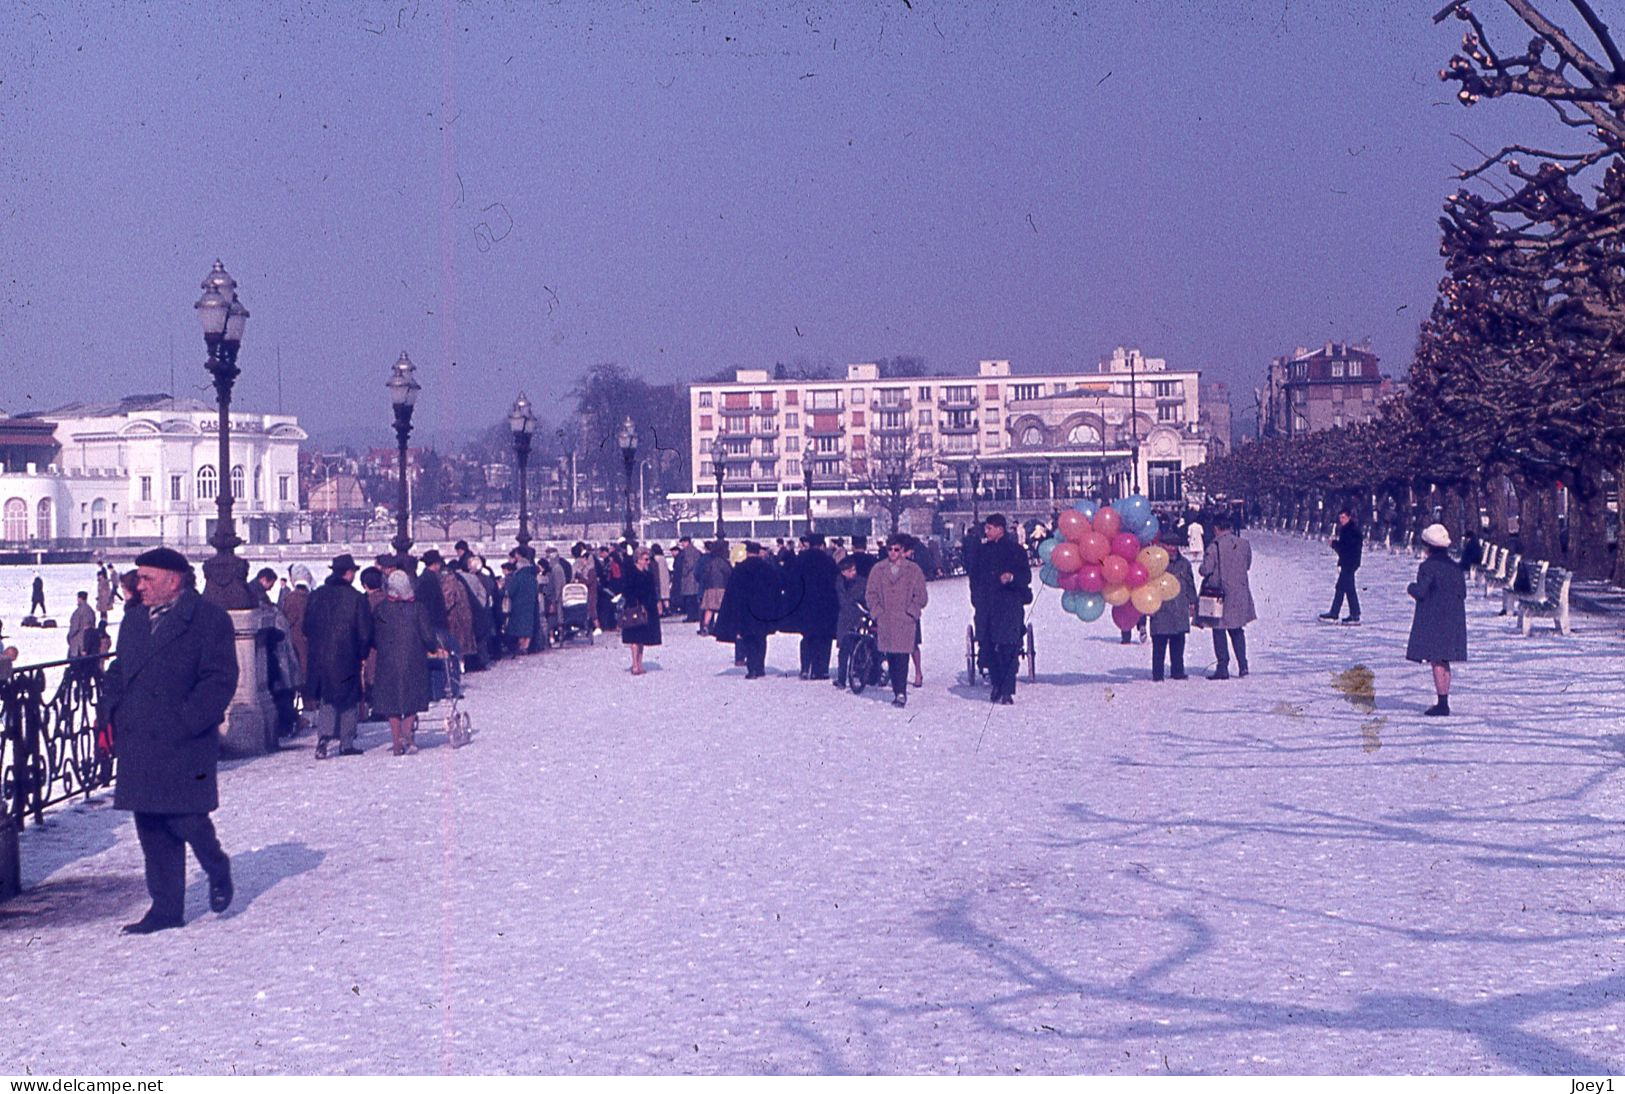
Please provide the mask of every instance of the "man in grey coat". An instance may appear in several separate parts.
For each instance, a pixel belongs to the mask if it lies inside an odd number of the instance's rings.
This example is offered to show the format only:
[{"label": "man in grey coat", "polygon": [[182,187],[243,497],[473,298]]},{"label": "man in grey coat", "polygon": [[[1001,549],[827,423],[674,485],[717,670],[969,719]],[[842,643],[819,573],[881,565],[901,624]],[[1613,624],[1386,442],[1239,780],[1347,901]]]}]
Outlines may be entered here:
[{"label": "man in grey coat", "polygon": [[1217,665],[1207,679],[1222,680],[1229,678],[1229,654],[1226,648],[1226,637],[1234,650],[1239,676],[1245,677],[1249,673],[1244,626],[1257,619],[1248,576],[1251,563],[1251,544],[1234,532],[1233,517],[1219,515],[1211,521],[1214,536],[1202,561],[1200,571],[1203,577],[1216,579],[1223,597],[1222,614],[1218,625],[1213,627],[1213,642]]},{"label": "man in grey coat", "polygon": [[161,546],[136,558],[140,603],[128,605],[118,635],[117,656],[104,678],[99,723],[111,729],[117,760],[114,808],[133,812],[152,905],[141,919],[122,928],[126,934],[147,934],[184,925],[185,853],[188,844],[209,879],[209,904],[217,914],[229,908],[233,893],[229,858],[221,847],[209,814],[218,807],[217,771],[220,727],[236,689],[238,674],[233,623],[225,610],[201,598],[191,585],[191,567],[180,553]]}]

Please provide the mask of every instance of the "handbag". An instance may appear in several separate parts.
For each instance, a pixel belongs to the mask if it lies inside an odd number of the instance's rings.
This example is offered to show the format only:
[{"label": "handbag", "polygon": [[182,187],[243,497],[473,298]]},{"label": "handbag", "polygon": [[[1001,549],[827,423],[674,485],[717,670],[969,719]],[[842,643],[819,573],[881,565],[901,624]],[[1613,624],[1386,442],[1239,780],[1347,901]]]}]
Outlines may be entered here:
[{"label": "handbag", "polygon": [[642,627],[649,623],[649,611],[643,602],[634,600],[629,602],[624,609],[621,622],[623,627]]},{"label": "handbag", "polygon": [[1216,555],[1215,573],[1205,578],[1198,592],[1197,614],[1195,621],[1196,625],[1204,627],[1217,627],[1221,625],[1224,608],[1224,597],[1222,581],[1220,574],[1222,555]]}]

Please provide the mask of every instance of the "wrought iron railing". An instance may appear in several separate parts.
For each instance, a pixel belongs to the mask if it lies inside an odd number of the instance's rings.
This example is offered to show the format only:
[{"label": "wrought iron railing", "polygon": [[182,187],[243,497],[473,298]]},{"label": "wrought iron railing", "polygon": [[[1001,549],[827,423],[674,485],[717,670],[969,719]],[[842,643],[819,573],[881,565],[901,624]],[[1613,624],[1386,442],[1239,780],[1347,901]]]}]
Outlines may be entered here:
[{"label": "wrought iron railing", "polygon": [[[109,742],[98,740],[96,720],[107,654],[19,667],[0,686],[0,815],[12,817],[21,828],[30,813],[39,824],[47,807],[113,785],[113,758]],[[48,681],[56,675],[52,670],[61,670],[61,678],[51,690]]]}]

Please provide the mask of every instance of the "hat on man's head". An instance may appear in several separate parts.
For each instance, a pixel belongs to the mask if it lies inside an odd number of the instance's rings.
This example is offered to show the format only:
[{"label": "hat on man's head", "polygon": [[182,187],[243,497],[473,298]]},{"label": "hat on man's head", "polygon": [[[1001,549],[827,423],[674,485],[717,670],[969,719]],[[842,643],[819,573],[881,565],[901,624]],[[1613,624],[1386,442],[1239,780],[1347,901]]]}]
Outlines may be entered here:
[{"label": "hat on man's head", "polygon": [[347,552],[334,557],[330,565],[331,572],[336,575],[358,570],[359,568],[353,556]]},{"label": "hat on man's head", "polygon": [[268,567],[260,569],[255,576],[255,581],[265,581],[270,580],[273,584],[277,579],[277,575],[275,571]]},{"label": "hat on man's head", "polygon": [[814,532],[810,532],[802,537],[809,546],[814,547],[823,547],[827,544],[823,533]]},{"label": "hat on man's head", "polygon": [[760,554],[764,549],[762,545],[754,541],[746,541],[744,548],[747,554]]},{"label": "hat on man's head", "polygon": [[420,556],[420,560],[425,567],[438,564],[444,564],[444,558],[438,550],[434,549],[427,550]]},{"label": "hat on man's head", "polygon": [[159,569],[184,574],[191,573],[190,563],[180,552],[168,547],[157,547],[143,553],[135,559],[135,566]]},{"label": "hat on man's head", "polygon": [[1449,533],[1446,527],[1439,523],[1428,525],[1421,533],[1421,539],[1423,543],[1431,547],[1442,548],[1448,548],[1451,542]]},{"label": "hat on man's head", "polygon": [[844,571],[849,569],[855,572],[858,567],[857,556],[849,554],[844,557],[838,565],[838,570]]},{"label": "hat on man's head", "polygon": [[384,553],[376,556],[374,563],[378,568],[385,570],[399,568],[399,560],[397,555],[393,553]]}]

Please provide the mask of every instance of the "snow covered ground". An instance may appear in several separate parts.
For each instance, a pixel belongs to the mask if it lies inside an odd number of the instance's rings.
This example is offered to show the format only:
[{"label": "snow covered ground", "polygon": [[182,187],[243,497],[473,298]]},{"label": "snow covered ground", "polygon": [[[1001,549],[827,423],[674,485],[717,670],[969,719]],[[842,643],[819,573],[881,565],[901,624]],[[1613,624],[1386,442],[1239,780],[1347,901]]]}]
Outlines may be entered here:
[{"label": "snow covered ground", "polygon": [[[25,896],[0,908],[0,1072],[953,1073],[1617,1073],[1625,1069],[1625,719],[1625,646],[1615,621],[1580,618],[1576,637],[1518,636],[1478,595],[1470,599],[1473,660],[1457,673],[1454,718],[1427,719],[1429,672],[1402,659],[1413,560],[1378,554],[1363,568],[1364,628],[1320,625],[1335,572],[1324,544],[1256,533],[1249,679],[1150,683],[1148,646],[1120,646],[1111,626],[1064,617],[1052,590],[1036,603],[1040,680],[1002,709],[959,682],[968,609],[963,582],[933,583],[926,622],[926,687],[904,709],[796,679],[794,638],[771,641],[768,679],[746,683],[723,647],[671,625],[646,677],[630,678],[618,640],[507,664],[468,679],[475,743],[394,759],[370,726],[365,757],[315,764],[305,748],[229,767],[216,820],[235,862],[239,900],[225,917],[210,916],[195,866],[186,929],[138,939],[117,933],[147,905],[132,824],[98,800],[23,834]],[[1375,673],[1372,703],[1337,686],[1337,675],[1359,664]],[[1201,633],[1193,636],[1193,673],[1212,658]]]}]

